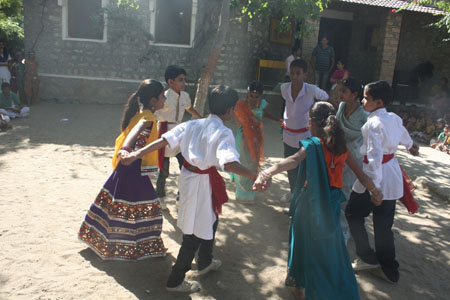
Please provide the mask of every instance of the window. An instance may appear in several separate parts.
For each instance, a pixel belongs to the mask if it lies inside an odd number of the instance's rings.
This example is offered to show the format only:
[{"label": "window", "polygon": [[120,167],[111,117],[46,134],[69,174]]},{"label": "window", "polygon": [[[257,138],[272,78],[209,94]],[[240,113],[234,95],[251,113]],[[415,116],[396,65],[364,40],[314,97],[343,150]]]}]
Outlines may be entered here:
[{"label": "window", "polygon": [[106,42],[106,18],[103,9],[107,4],[108,0],[58,0],[59,5],[63,7],[62,12],[62,23],[63,39],[72,40],[94,41],[101,42]]},{"label": "window", "polygon": [[152,43],[156,45],[166,45],[184,47],[192,47],[195,33],[195,21],[197,6],[197,0],[150,0],[151,20],[151,26],[150,31],[153,36],[153,39]]}]

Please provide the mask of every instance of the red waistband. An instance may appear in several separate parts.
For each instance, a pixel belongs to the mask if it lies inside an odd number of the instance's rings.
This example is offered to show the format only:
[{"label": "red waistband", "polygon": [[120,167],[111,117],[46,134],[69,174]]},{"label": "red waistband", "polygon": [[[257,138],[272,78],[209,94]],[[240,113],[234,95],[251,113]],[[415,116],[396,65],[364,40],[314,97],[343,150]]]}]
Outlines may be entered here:
[{"label": "red waistband", "polygon": [[184,158],[183,166],[188,170],[194,173],[201,174],[208,174],[212,192],[212,205],[214,213],[218,216],[222,211],[222,205],[228,201],[228,196],[226,190],[225,182],[215,167],[211,167],[205,170],[202,170],[190,164]]},{"label": "red waistband", "polygon": [[161,125],[162,124],[164,123],[167,124],[177,124],[177,122],[173,122],[163,121],[159,121]]},{"label": "red waistband", "polygon": [[184,167],[190,171],[199,174],[208,174],[212,171],[216,170],[215,166],[204,170],[199,169],[199,168],[194,166],[190,164],[184,159],[183,164]]},{"label": "red waistband", "polygon": [[[394,154],[387,154],[383,155],[382,165],[383,164],[389,162],[390,160],[394,158]],[[363,163],[368,164],[368,159],[366,154],[364,157]]]},{"label": "red waistband", "polygon": [[306,132],[310,129],[308,128],[293,129],[286,127],[286,126],[284,122],[281,125],[281,127],[289,132],[294,133],[301,133]]}]

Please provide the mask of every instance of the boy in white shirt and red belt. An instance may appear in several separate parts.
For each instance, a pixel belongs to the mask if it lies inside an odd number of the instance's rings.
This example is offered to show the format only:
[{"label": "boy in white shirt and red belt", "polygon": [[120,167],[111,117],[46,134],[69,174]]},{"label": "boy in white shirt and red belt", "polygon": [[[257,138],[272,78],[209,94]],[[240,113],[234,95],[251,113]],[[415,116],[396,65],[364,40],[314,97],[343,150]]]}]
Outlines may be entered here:
[{"label": "boy in white shirt and red belt", "polygon": [[217,270],[221,265],[221,261],[213,258],[212,254],[215,234],[218,222],[218,216],[221,212],[221,207],[228,199],[225,187],[225,182],[215,168],[244,176],[254,181],[257,175],[243,166],[239,163],[239,155],[235,147],[235,140],[232,131],[224,125],[223,121],[232,120],[234,113],[234,107],[238,99],[238,94],[234,89],[224,86],[218,86],[212,90],[208,99],[211,114],[208,118],[189,121],[181,124],[164,134],[162,138],[137,151],[130,154],[124,153],[122,159],[124,164],[128,165],[135,160],[145,154],[162,148],[168,145],[171,148],[179,147],[184,158],[183,168],[180,173],[178,185],[180,194],[177,225],[183,233],[183,241],[175,264],[169,277],[166,288],[170,291],[183,292],[195,292],[200,288],[197,282],[184,280],[186,272],[190,270],[196,252],[198,249],[198,274],[202,275],[210,271]]},{"label": "boy in white shirt and red belt", "polygon": [[[315,100],[328,100],[328,94],[316,86],[304,82],[308,75],[307,69],[308,65],[306,61],[302,59],[295,59],[290,65],[290,78],[291,82],[285,83],[281,85],[281,94],[286,104],[283,117],[284,120],[282,124],[283,130],[284,156],[286,158],[296,153],[300,149],[299,141],[311,137],[311,134],[308,128],[308,113]],[[288,171],[288,177],[291,193],[293,193],[298,172],[298,168]],[[289,201],[290,197],[285,198]]]},{"label": "boy in white shirt and red belt", "polygon": [[[183,90],[185,90],[186,71],[182,68],[178,66],[171,65],[166,68],[165,75],[165,79],[169,86],[169,88],[165,93],[166,100],[163,108],[155,112],[155,116],[159,123],[159,137],[166,132],[182,122],[184,111],[186,111],[196,118],[203,118],[191,105],[191,100],[189,94]],[[170,156],[171,157],[175,156],[179,162],[180,171],[183,164],[183,159],[179,148],[171,148],[167,147],[159,150],[158,156],[159,160],[159,167],[160,171],[158,177],[156,185],[156,191],[162,206],[165,210],[165,186],[166,180],[169,175]]]},{"label": "boy in white shirt and red belt", "polygon": [[[388,113],[385,108],[392,100],[392,89],[386,81],[376,81],[365,86],[363,104],[364,110],[371,113],[361,129],[364,141],[360,151],[364,158],[363,170],[373,181],[375,185],[383,194],[383,199],[380,203],[374,204],[370,201],[370,194],[358,180],[354,183],[353,190],[345,210],[345,214],[356,246],[356,252],[359,257],[353,264],[354,271],[358,271],[377,268],[381,266],[381,274],[388,282],[395,283],[399,280],[398,263],[395,258],[395,248],[392,228],[395,214],[396,200],[404,196],[402,172],[398,162],[394,155],[399,145],[404,145],[412,155],[418,155],[419,148],[411,139],[406,129],[402,124],[402,119],[394,113]],[[375,252],[370,246],[363,220],[371,213],[373,214],[373,221],[375,241]]]}]

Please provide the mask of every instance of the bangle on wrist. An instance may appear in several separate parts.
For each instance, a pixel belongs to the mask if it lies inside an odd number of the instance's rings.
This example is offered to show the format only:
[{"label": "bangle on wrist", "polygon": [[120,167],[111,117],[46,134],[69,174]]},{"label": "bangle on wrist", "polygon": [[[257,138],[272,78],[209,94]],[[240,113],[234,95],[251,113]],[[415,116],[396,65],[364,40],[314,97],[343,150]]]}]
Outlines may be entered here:
[{"label": "bangle on wrist", "polygon": [[129,152],[132,152],[131,148],[127,146],[124,146],[119,149],[122,150]]}]

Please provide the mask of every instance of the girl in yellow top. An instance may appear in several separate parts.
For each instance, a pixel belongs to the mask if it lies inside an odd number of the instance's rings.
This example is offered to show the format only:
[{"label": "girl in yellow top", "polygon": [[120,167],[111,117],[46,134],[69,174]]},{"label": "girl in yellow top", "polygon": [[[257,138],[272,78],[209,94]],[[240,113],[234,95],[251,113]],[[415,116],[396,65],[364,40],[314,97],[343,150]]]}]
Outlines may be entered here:
[{"label": "girl in yellow top", "polygon": [[154,112],[164,106],[165,99],[163,85],[157,80],[145,79],[139,86],[137,91],[130,96],[124,110],[120,135],[116,140],[113,161],[113,172],[103,187],[88,211],[80,229],[78,237],[103,259],[112,260],[136,260],[165,255],[166,249],[160,236],[162,228],[161,206],[148,175],[157,171],[158,160],[156,152],[150,153],[128,166],[124,166],[117,157],[120,150],[129,152],[141,148],[158,138]]}]

